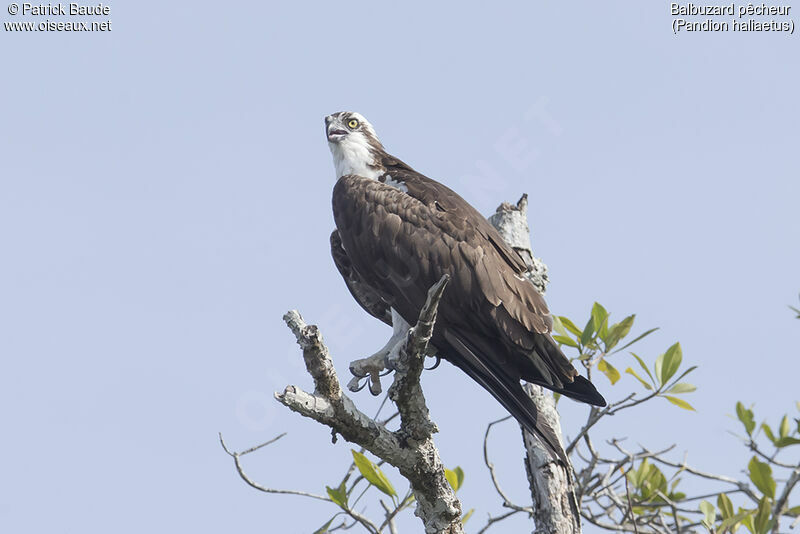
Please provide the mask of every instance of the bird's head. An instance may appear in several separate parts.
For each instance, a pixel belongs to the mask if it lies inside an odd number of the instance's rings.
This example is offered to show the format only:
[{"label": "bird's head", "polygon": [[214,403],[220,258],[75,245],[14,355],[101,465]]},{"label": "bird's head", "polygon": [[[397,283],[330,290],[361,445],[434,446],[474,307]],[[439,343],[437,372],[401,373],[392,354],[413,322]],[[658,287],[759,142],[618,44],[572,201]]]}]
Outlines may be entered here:
[{"label": "bird's head", "polygon": [[325,117],[325,131],[329,146],[332,153],[338,178],[346,174],[355,174],[370,178],[375,178],[380,175],[380,155],[385,151],[372,126],[360,113],[343,111]]}]

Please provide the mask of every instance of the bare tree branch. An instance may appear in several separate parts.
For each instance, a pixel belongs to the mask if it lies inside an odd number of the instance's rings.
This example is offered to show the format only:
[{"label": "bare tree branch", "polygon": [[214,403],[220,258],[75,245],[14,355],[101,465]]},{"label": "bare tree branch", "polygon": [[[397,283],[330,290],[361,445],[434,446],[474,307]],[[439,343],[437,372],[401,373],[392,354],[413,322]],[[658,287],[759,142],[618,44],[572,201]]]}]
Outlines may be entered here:
[{"label": "bare tree branch", "polygon": [[477,534],[482,534],[486,532],[490,527],[520,512],[519,510],[512,510],[498,516],[489,517],[485,526],[479,530]]},{"label": "bare tree branch", "polygon": [[[628,506],[628,510],[626,512],[626,516],[624,516],[622,521],[624,522],[629,513],[630,514],[631,520],[635,533],[638,534],[638,529],[635,514],[634,514],[627,475],[626,473],[624,477],[625,484],[625,488]],[[633,461],[631,458],[631,470],[633,467]]]},{"label": "bare tree branch", "polygon": [[784,486],[784,488],[780,495],[776,500],[773,510],[773,517],[776,519],[773,531],[775,533],[779,532],[779,519],[784,513],[788,503],[788,499],[793,489],[800,481],[800,464],[794,468]]},{"label": "bare tree branch", "polygon": [[[536,436],[522,429],[526,455],[525,464],[534,505],[534,519],[537,534],[577,534],[581,533],[580,518],[580,507],[574,489],[571,465],[563,465],[552,458],[551,454]],[[489,219],[506,242],[526,260],[530,268],[527,276],[539,292],[543,294],[548,280],[544,264],[533,255],[527,216],[527,195],[523,195],[515,206],[504,202]],[[526,384],[524,388],[536,406],[540,421],[549,425],[558,439],[557,445],[562,447],[560,421],[553,395],[536,385]]]},{"label": "bare tree branch", "polygon": [[525,507],[514,504],[503,491],[499,484],[493,464],[489,459],[488,446],[488,439],[493,426],[500,423],[511,419],[511,415],[505,417],[488,424],[485,433],[483,443],[483,452],[484,462],[490,475],[493,484],[496,491],[503,501],[502,505],[518,512],[524,512],[530,514],[534,513],[532,507]]},{"label": "bare tree branch", "polygon": [[394,517],[399,510],[401,506],[398,506],[393,510],[387,505],[383,499],[379,501],[386,514],[386,519],[384,523],[385,524],[381,526],[381,530],[384,525],[388,525],[390,534],[398,534],[396,524],[394,520]]},{"label": "bare tree branch", "polygon": [[417,504],[417,514],[423,522],[427,534],[462,534],[461,505],[446,479],[442,463],[432,438],[438,427],[431,421],[419,381],[428,342],[432,333],[438,305],[449,277],[444,276],[430,291],[417,323],[409,332],[395,365],[394,381],[388,393],[397,405],[401,420],[400,430],[392,432],[357,409],[348,396],[344,394],[328,351],[316,326],[307,326],[297,311],[290,311],[284,317],[302,349],[306,367],[315,384],[314,394],[308,393],[295,386],[288,386],[283,393],[276,393],[277,400],[294,411],[328,426],[348,441],[355,443],[397,468],[411,484]]},{"label": "bare tree branch", "polygon": [[247,484],[256,489],[265,493],[293,495],[307,497],[319,500],[331,502],[330,498],[323,496],[303,491],[293,490],[276,489],[263,486],[252,480],[243,469],[240,461],[240,457],[253,452],[261,448],[277,441],[286,435],[286,432],[264,443],[241,452],[231,451],[227,446],[220,432],[219,437],[220,443],[225,452],[231,456],[234,460],[235,466],[239,475]]}]

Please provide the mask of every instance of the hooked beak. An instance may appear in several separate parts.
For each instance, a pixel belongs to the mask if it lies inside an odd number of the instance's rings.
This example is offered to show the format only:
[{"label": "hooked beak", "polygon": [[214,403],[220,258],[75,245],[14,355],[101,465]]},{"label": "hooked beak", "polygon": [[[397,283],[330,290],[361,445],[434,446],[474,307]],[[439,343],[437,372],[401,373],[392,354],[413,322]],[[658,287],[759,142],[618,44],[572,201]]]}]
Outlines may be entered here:
[{"label": "hooked beak", "polygon": [[329,116],[325,118],[325,124],[326,136],[329,142],[339,142],[346,136],[348,132],[339,125]]}]

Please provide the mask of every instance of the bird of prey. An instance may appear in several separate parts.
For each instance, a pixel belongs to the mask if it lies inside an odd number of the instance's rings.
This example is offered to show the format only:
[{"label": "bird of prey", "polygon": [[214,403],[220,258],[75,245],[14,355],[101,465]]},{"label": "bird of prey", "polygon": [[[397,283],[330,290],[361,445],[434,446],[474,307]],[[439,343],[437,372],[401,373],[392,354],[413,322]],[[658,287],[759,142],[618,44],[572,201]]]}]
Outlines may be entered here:
[{"label": "bird of prey", "polygon": [[582,402],[603,407],[606,403],[595,387],[574,368],[550,335],[553,322],[546,303],[525,275],[528,267],[524,259],[502,239],[498,232],[478,211],[448,187],[425,176],[385,151],[370,122],[356,112],[339,112],[325,117],[325,132],[333,157],[337,180],[332,200],[336,229],[331,236],[332,258],[356,301],[370,314],[393,327],[394,333],[388,344],[377,354],[387,355],[401,344],[410,325],[415,323],[430,287],[446,273],[451,278],[441,300],[431,342],[437,356],[453,363],[492,394],[527,430],[539,436],[552,451],[562,450],[548,425],[538,421],[536,406],[520,386],[523,379]]}]

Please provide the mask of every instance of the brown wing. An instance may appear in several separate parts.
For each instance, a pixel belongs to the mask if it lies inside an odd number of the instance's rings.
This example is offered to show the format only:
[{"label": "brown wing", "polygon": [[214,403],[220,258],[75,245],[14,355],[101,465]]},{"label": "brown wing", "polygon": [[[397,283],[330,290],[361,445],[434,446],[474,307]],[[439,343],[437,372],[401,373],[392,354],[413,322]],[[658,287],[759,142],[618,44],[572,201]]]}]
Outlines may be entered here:
[{"label": "brown wing", "polygon": [[[479,212],[456,193],[443,184],[422,175],[400,160],[391,156],[385,156],[382,162],[387,171],[394,179],[405,183],[409,190],[408,194],[416,198],[426,205],[434,207],[438,210],[451,212],[451,220],[458,219],[463,224],[468,222],[476,227],[477,231],[489,241],[513,270],[519,274],[526,272],[530,268],[524,258],[504,241],[497,231]],[[545,311],[547,306],[541,298]]]},{"label": "brown wing", "polygon": [[576,376],[577,372],[559,350],[549,350],[552,319],[543,299],[528,280],[520,275],[526,268],[524,261],[505,243],[493,227],[473,208],[450,189],[413,171],[399,169],[391,171],[392,179],[403,181],[408,189],[407,193],[373,180],[352,176],[341,177],[334,190],[334,215],[345,250],[362,278],[408,321],[413,324],[426,296],[428,288],[447,272],[452,278],[439,309],[440,322],[468,337],[471,345],[492,350],[492,356],[504,369],[514,369],[517,376],[550,387],[562,388]]},{"label": "brown wing", "polygon": [[452,362],[485,388],[526,428],[540,436],[556,456],[567,462],[549,426],[538,420],[536,407],[520,386],[520,377],[585,402],[605,406],[605,400],[586,379],[580,377],[549,336],[552,321],[544,301],[528,280],[521,275],[526,267],[524,261],[506,245],[494,229],[478,212],[451,190],[403,166],[391,169],[392,179],[406,184],[407,193],[381,182],[350,175],[340,178],[333,191],[333,211],[343,248],[359,278],[410,324],[414,324],[431,286],[447,273],[452,277],[440,303],[432,340],[438,355]]},{"label": "brown wing", "polygon": [[343,278],[351,294],[358,304],[368,313],[390,326],[392,325],[390,308],[375,290],[367,285],[353,268],[351,261],[343,247],[338,230],[334,230],[330,237],[331,252],[335,265]]}]

